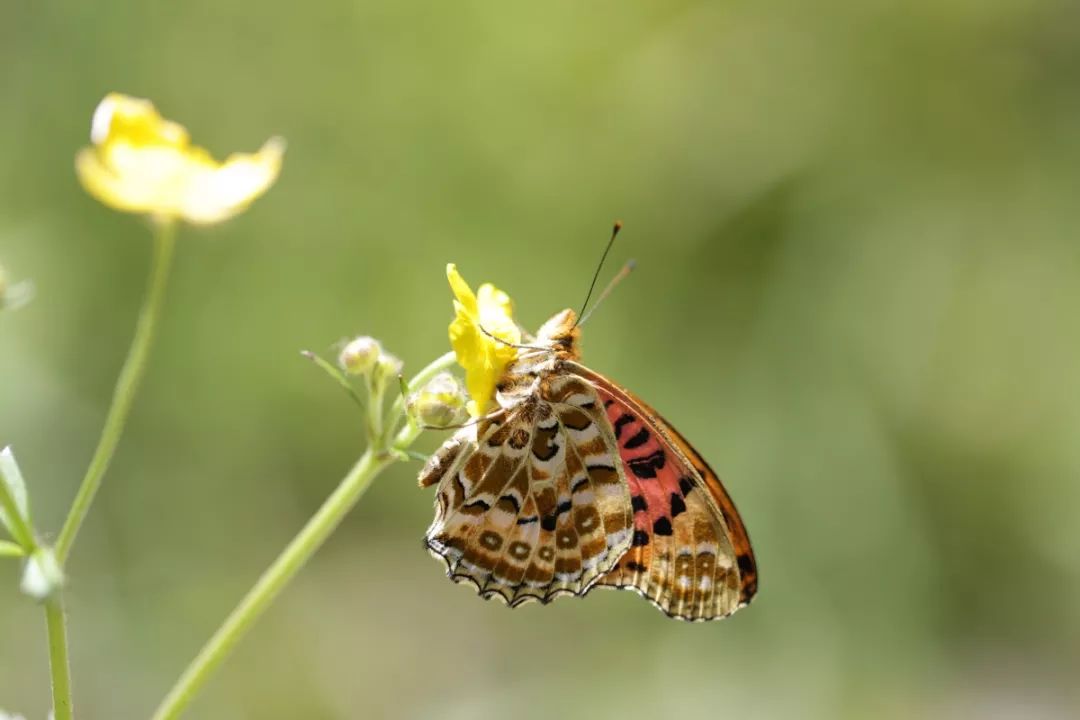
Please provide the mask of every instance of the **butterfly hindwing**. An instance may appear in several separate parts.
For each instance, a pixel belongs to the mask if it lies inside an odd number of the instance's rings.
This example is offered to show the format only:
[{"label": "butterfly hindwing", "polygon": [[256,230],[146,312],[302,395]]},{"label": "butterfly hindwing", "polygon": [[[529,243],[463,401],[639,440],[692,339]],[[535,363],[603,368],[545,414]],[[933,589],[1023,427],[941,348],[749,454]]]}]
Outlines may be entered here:
[{"label": "butterfly hindwing", "polygon": [[533,400],[458,431],[431,459],[419,478],[422,485],[438,484],[435,518],[425,538],[429,549],[444,560],[452,580],[473,584],[484,597],[499,597],[512,606],[534,599],[546,602],[560,594],[583,594],[624,554],[632,539],[629,491],[623,475],[615,441],[597,393],[590,383],[570,376],[549,377]]},{"label": "butterfly hindwing", "polygon": [[630,548],[611,571],[599,580],[597,586],[634,589],[669,615],[683,620],[708,620],[727,616],[749,602],[756,590],[756,568],[749,540],[737,511],[715,474],[685,440],[644,403],[596,373],[574,363],[573,370],[596,387],[617,442],[630,493],[634,520],[634,531]]}]

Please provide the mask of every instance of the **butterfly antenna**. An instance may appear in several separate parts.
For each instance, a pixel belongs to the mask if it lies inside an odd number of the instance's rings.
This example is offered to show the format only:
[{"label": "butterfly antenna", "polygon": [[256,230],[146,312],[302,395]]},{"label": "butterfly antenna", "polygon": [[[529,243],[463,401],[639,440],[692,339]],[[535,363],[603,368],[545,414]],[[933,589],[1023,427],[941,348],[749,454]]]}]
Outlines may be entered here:
[{"label": "butterfly antenna", "polygon": [[622,227],[622,222],[617,220],[614,224],[611,236],[605,248],[601,258],[598,264],[585,299],[582,305],[581,311],[578,314],[578,319],[575,323],[574,328],[581,323],[581,319],[587,308],[605,261],[616,238]]},{"label": "butterfly antenna", "polygon": [[482,324],[478,324],[480,331],[489,338],[503,345],[517,349],[521,349],[534,350],[548,352],[553,352],[552,348],[546,347],[523,344],[517,344],[511,343],[496,336],[486,329]]},{"label": "butterfly antenna", "polygon": [[575,325],[582,325],[602,303],[619,283],[627,277],[636,267],[636,261],[631,258],[612,279],[601,293],[594,304],[584,316],[581,316]]},{"label": "butterfly antenna", "polygon": [[421,425],[422,429],[429,430],[443,430],[460,429],[478,424],[483,421],[489,419],[505,414],[505,408],[501,408],[493,412],[470,420],[465,423],[441,426],[431,425]]}]

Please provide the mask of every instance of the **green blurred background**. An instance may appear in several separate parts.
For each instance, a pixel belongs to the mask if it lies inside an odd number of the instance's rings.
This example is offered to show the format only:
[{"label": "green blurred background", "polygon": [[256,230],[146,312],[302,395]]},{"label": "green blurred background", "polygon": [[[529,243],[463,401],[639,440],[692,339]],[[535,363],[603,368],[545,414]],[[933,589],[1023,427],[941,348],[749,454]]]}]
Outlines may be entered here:
[{"label": "green blurred background", "polygon": [[[588,323],[586,362],[639,393],[677,424],[724,477],[754,537],[762,579],[755,605],[721,624],[680,625],[629,593],[603,593],[510,611],[449,583],[419,542],[432,514],[432,493],[415,488],[415,464],[387,473],[215,677],[188,716],[195,718],[545,718],[549,717],[1068,718],[1080,713],[1080,337],[1074,315],[1080,307],[1080,7],[1068,0],[614,2],[99,2],[7,0],[0,13],[0,264],[38,287],[33,304],[0,317],[0,442],[16,448],[42,529],[57,530],[94,445],[140,302],[151,243],[140,219],[108,211],[80,191],[71,167],[97,101],[111,89],[149,98],[219,157],[281,133],[290,142],[281,181],[247,213],[221,227],[183,232],[159,340],[128,431],[71,561],[69,598],[76,705],[84,718],[144,718],[227,611],[333,487],[362,449],[360,418],[344,394],[297,354],[361,332],[379,337],[414,370],[444,351],[451,311],[443,264],[454,260],[473,284],[492,279],[511,293],[527,326],[581,300],[613,218],[626,222],[609,271],[631,256],[640,268]],[[43,719],[49,704],[41,612],[17,592],[18,564],[3,562],[0,579],[0,707]]]}]

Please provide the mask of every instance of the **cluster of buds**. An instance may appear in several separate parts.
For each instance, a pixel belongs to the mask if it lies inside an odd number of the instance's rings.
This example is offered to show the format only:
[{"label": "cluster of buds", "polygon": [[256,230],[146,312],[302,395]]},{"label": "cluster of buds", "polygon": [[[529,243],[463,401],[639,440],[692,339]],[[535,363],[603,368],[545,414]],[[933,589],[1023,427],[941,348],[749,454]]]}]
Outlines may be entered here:
[{"label": "cluster of buds", "polygon": [[337,361],[339,379],[346,387],[351,388],[350,378],[364,378],[369,396],[366,404],[372,415],[370,422],[376,428],[381,428],[386,424],[380,420],[384,392],[396,378],[402,394],[403,405],[410,424],[416,428],[446,428],[460,424],[468,418],[468,396],[461,382],[448,372],[439,373],[419,387],[407,388],[401,377],[403,365],[400,359],[385,350],[379,341],[369,336],[360,336],[346,342],[339,351]]}]

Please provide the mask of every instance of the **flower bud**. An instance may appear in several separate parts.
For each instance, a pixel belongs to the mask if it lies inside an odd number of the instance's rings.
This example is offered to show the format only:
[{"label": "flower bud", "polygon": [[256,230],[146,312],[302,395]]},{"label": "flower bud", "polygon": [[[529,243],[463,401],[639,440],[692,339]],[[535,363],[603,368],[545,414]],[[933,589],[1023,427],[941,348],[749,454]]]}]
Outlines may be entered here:
[{"label": "flower bud", "polygon": [[436,376],[421,389],[407,398],[406,407],[411,418],[420,425],[435,427],[446,427],[462,423],[467,416],[466,405],[468,398],[460,382],[451,374],[444,372]]},{"label": "flower bud", "polygon": [[21,583],[21,591],[36,600],[44,600],[50,596],[63,585],[64,578],[63,573],[53,551],[49,548],[39,548],[31,554],[26,563]]},{"label": "flower bud", "polygon": [[353,375],[363,375],[371,372],[375,367],[383,353],[380,343],[372,337],[362,336],[354,339],[347,343],[340,353],[338,360],[339,366],[347,373]]},{"label": "flower bud", "polygon": [[372,372],[372,380],[373,384],[380,387],[398,377],[402,371],[404,362],[392,354],[387,352],[382,352],[379,356]]}]

